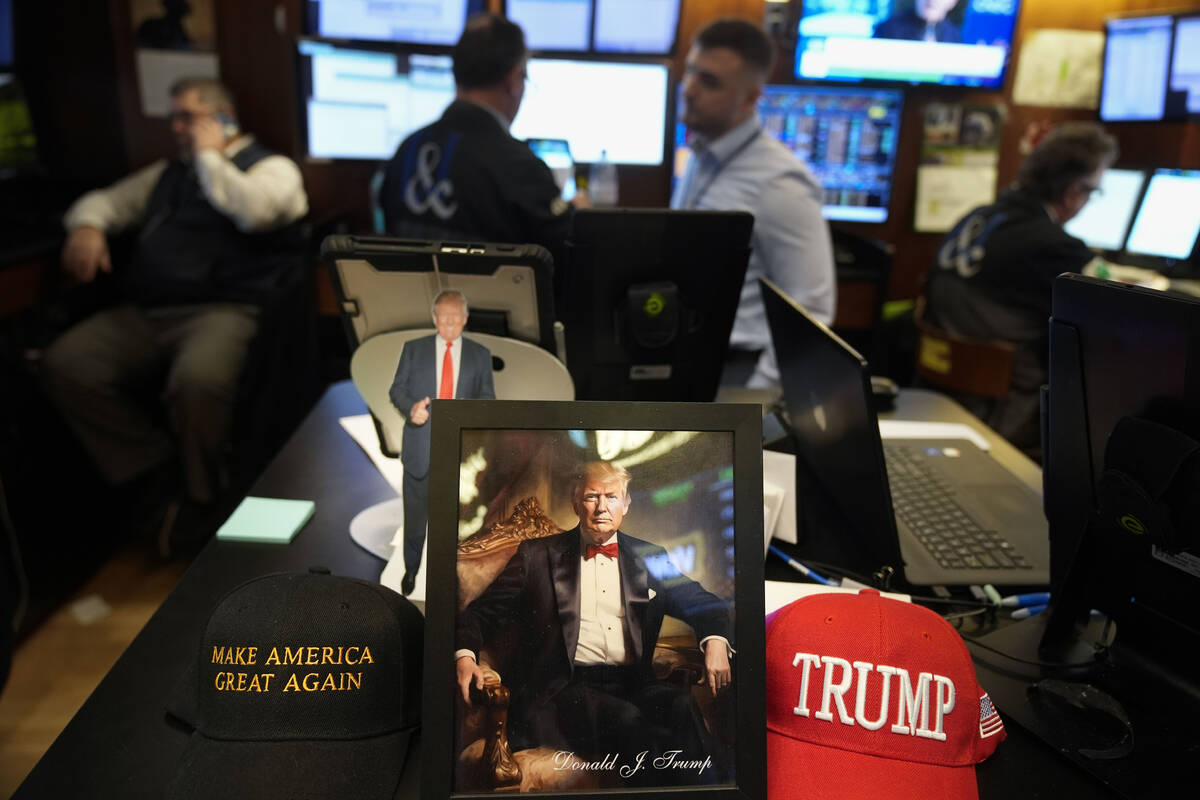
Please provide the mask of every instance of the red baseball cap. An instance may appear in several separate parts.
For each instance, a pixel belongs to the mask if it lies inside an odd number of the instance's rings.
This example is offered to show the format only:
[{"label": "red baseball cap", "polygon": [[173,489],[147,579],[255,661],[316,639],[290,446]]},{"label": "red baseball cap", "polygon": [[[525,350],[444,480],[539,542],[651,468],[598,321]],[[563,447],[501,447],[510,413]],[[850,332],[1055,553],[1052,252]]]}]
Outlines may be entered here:
[{"label": "red baseball cap", "polygon": [[1003,724],[985,691],[979,687],[969,653],[956,631],[936,613],[916,605],[882,597],[876,590],[811,595],[781,608],[766,620],[766,654],[768,793],[770,800],[881,797],[961,800],[978,797],[974,765],[986,759],[1005,736]]}]

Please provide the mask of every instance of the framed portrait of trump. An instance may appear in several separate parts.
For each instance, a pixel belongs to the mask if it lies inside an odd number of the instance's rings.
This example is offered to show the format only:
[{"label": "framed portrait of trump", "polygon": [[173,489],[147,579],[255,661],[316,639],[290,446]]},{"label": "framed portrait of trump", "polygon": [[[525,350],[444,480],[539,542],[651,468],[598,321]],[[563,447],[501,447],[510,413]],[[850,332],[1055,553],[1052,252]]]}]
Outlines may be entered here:
[{"label": "framed portrait of trump", "polygon": [[714,797],[762,797],[765,792],[765,748],[761,413],[758,405],[477,401],[435,402],[431,412],[429,567],[423,708],[423,798],[485,797],[502,792],[578,797],[686,790]]}]

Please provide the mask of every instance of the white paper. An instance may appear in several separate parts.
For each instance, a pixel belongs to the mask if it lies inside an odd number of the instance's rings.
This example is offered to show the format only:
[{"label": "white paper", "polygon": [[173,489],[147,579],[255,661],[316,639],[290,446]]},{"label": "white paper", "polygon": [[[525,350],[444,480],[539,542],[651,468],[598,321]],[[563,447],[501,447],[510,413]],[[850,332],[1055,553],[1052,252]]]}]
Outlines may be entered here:
[{"label": "white paper", "polygon": [[1014,103],[1020,105],[1089,109],[1098,109],[1104,42],[1103,32],[1095,31],[1042,29],[1032,31],[1026,35],[1020,49],[1012,93]]},{"label": "white paper", "polygon": [[[767,580],[765,584],[765,612],[769,614],[796,600],[816,594],[825,593],[858,593],[859,589],[855,588],[832,587],[819,584]],[[887,592],[880,592],[882,596],[905,602],[911,602],[911,595]]]},{"label": "white paper", "polygon": [[339,423],[364,451],[385,479],[398,494],[402,493],[403,481],[403,468],[400,459],[387,457],[381,452],[379,439],[370,414],[365,414],[340,418]]},{"label": "white paper", "polygon": [[984,451],[991,450],[988,441],[976,430],[967,424],[912,421],[908,420],[879,420],[880,437],[885,440],[910,439],[967,439]]},{"label": "white paper", "polygon": [[796,457],[791,454],[763,450],[763,477],[765,517],[764,535],[767,545],[772,537],[791,543],[797,543]]},{"label": "white paper", "polygon": [[179,79],[193,76],[219,78],[219,67],[216,53],[166,50],[137,49],[136,58],[142,112],[144,116],[166,118],[170,107],[169,89]]},{"label": "white paper", "polygon": [[938,164],[918,166],[914,226],[918,232],[947,232],[971,210],[994,201],[997,170],[995,166],[959,166]]}]

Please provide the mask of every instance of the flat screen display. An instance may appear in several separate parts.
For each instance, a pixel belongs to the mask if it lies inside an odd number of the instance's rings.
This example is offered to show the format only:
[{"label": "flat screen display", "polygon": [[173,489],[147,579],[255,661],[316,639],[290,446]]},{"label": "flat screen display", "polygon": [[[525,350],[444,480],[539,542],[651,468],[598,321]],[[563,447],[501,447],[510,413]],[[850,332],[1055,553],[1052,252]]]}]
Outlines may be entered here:
[{"label": "flat screen display", "polygon": [[1187,114],[1193,116],[1200,115],[1200,15],[1177,17],[1175,22],[1174,43],[1172,58],[1170,84],[1171,93],[1181,95],[1182,104]]},{"label": "flat screen display", "polygon": [[0,73],[0,178],[36,169],[39,164],[37,141],[31,115],[20,82],[12,75]]},{"label": "flat screen display", "polygon": [[680,0],[597,0],[594,36],[594,50],[601,52],[663,54],[671,52],[675,44],[680,12]]},{"label": "flat screen display", "polygon": [[[887,219],[902,110],[903,92],[893,89],[827,88],[767,85],[759,101],[758,111],[763,130],[781,142],[809,167],[824,189],[823,216],[828,219],[868,222],[883,222]],[[686,127],[681,122],[676,126],[675,180],[682,179],[690,153],[686,140]]]},{"label": "flat screen display", "polygon": [[668,69],[666,64],[533,58],[527,63],[528,79],[522,104],[510,132],[518,139],[563,139],[569,143],[570,151],[577,162],[590,163],[600,160],[601,151],[606,151],[608,161],[619,164],[658,165],[663,161],[668,99]]},{"label": "flat screen display", "polygon": [[1108,121],[1160,120],[1164,118],[1173,33],[1173,17],[1163,16],[1108,19],[1100,108],[1100,119]]},{"label": "flat screen display", "polygon": [[307,0],[308,33],[327,38],[437,45],[451,45],[458,41],[468,15],[486,9],[486,0]]},{"label": "flat screen display", "polygon": [[550,168],[557,184],[562,192],[563,199],[569,201],[573,199],[577,191],[575,176],[575,164],[571,154],[569,144],[566,140],[552,139],[532,139],[527,142],[533,151]]},{"label": "flat screen display", "polygon": [[307,155],[312,158],[385,160],[390,158],[405,137],[439,118],[456,96],[450,56],[410,54],[406,55],[362,49],[345,48],[311,41],[300,41],[299,46],[301,66],[300,75],[307,128]]},{"label": "flat screen display", "polygon": [[593,4],[592,0],[507,0],[505,16],[523,28],[527,46],[532,50],[585,51],[589,49]]},{"label": "flat screen display", "polygon": [[12,0],[0,0],[0,68],[10,68],[15,64]]},{"label": "flat screen display", "polygon": [[1088,246],[1098,250],[1119,251],[1123,248],[1126,235],[1145,181],[1145,174],[1142,170],[1108,169],[1104,174],[1099,191],[1094,193],[1082,210],[1063,227],[1067,232],[1085,242]]},{"label": "flat screen display", "polygon": [[845,81],[873,80],[960,85],[999,88],[1003,81],[1020,0],[806,0],[799,23],[795,73],[799,78]]},{"label": "flat screen display", "polygon": [[1158,169],[1152,176],[1133,224],[1126,246],[1127,252],[1173,259],[1186,259],[1192,254],[1200,229],[1200,170]]},{"label": "flat screen display", "polygon": [[506,0],[505,15],[524,29],[528,48],[537,51],[598,52],[663,55],[672,52],[676,39],[680,9],[680,0]]}]

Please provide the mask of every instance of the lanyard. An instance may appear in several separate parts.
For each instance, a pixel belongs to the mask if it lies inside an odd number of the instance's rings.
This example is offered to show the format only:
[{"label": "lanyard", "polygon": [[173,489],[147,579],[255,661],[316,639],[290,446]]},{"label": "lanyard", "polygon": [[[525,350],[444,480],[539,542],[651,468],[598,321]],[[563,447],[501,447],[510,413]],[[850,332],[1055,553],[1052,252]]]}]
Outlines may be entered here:
[{"label": "lanyard", "polygon": [[711,187],[723,169],[745,151],[762,133],[762,128],[758,129],[740,145],[725,159],[719,163],[701,187],[695,192],[693,197],[686,207],[691,209],[695,209],[704,195]]}]

